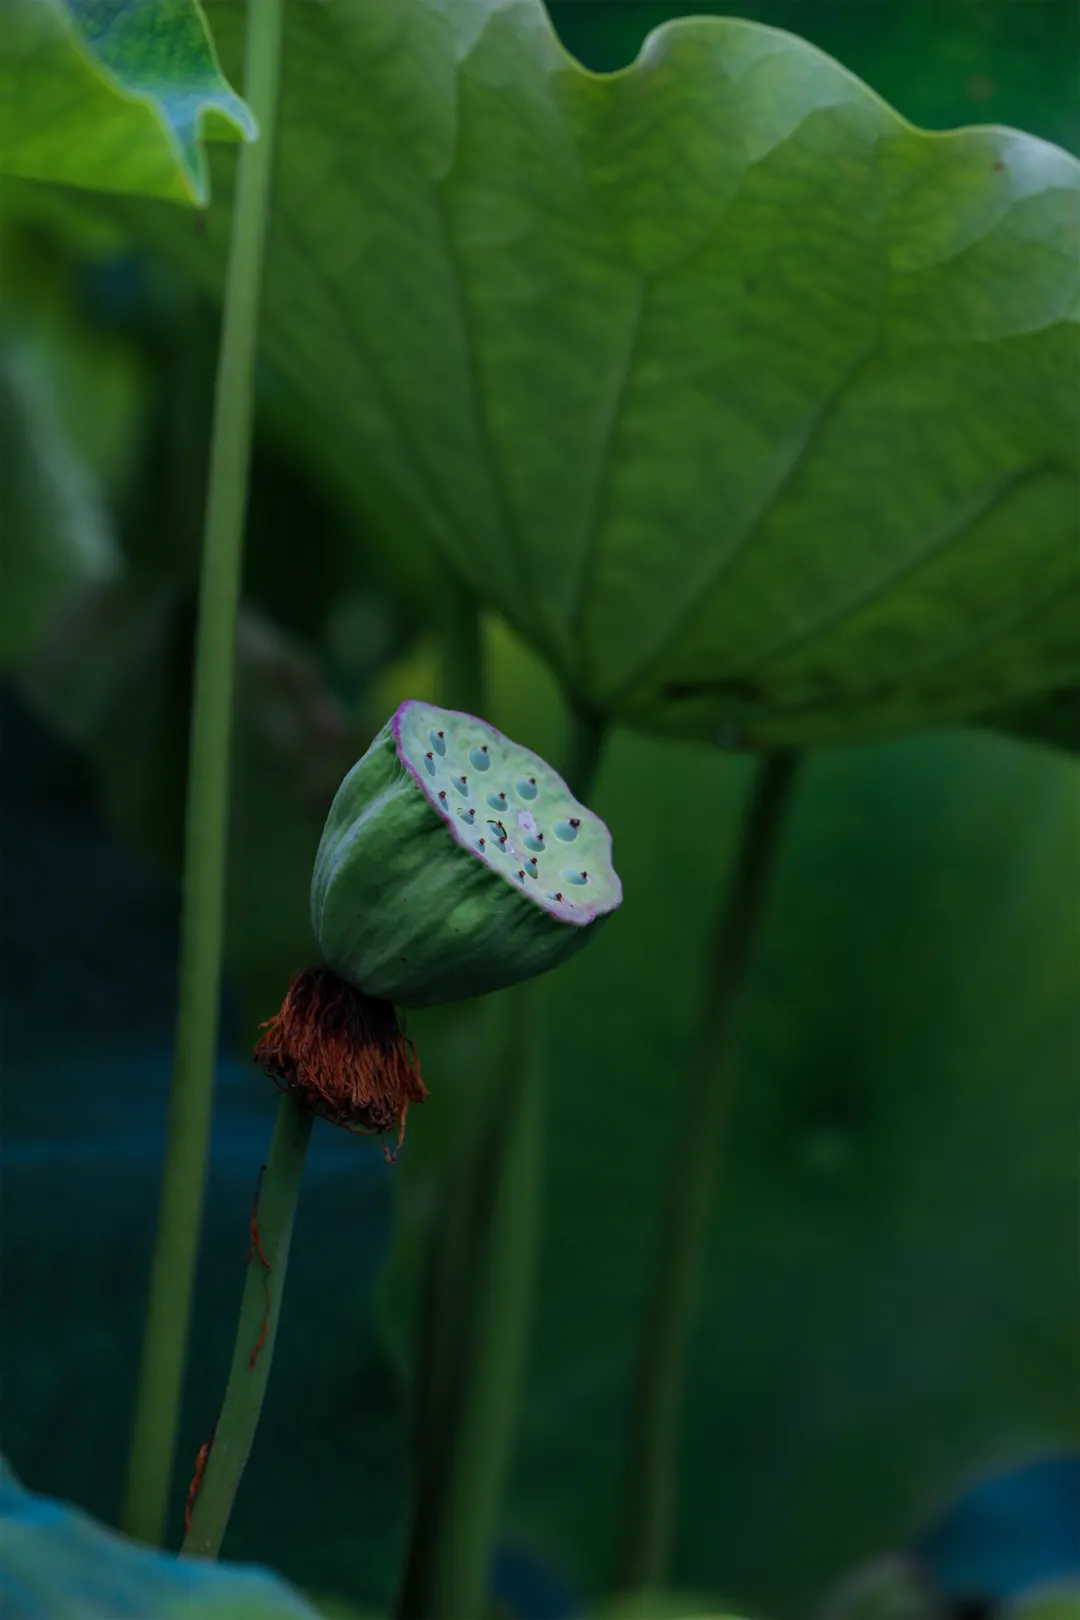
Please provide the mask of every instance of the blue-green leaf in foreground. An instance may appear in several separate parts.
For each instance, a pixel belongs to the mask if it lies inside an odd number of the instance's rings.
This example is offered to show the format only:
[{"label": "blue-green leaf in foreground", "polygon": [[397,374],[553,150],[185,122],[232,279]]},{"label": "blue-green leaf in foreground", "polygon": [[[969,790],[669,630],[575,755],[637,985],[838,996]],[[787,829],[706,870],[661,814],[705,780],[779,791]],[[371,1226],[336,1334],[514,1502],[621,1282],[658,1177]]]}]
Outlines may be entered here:
[{"label": "blue-green leaf in foreground", "polygon": [[[1041,140],[998,127],[932,134],[914,129],[835,62],[797,38],[735,19],[691,19],[659,29],[630,70],[598,78],[562,52],[538,0],[342,0],[291,8],[266,309],[267,347],[323,424],[327,446],[376,529],[405,524],[428,539],[548,657],[584,704],[650,731],[803,746],[954,720],[1067,685],[1080,667],[1077,445],[1078,162]],[[158,239],[218,275],[225,221],[200,245],[159,220]],[[238,51],[242,6],[226,0],[209,11],[226,62]]]},{"label": "blue-green leaf in foreground", "polygon": [[112,1620],[195,1616],[202,1620],[301,1620],[318,1614],[293,1589],[264,1569],[176,1558],[122,1538],[74,1508],[27,1491],[4,1464],[0,1463],[0,1540],[3,1546],[3,1567],[0,1573],[0,1606],[7,1620],[38,1620],[44,1616],[110,1616]]},{"label": "blue-green leaf in foreground", "polygon": [[219,115],[213,133],[255,137],[252,114],[223,78],[197,0],[3,0],[0,46],[0,173],[112,191],[146,193],[203,205],[209,197],[202,141],[210,113]]}]

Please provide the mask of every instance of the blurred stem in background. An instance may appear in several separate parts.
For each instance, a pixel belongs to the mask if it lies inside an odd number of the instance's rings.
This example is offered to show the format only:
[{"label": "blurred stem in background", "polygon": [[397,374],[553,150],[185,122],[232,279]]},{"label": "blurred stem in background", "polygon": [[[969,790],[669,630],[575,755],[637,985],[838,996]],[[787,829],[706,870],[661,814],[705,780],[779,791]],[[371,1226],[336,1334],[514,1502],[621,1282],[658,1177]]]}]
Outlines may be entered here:
[{"label": "blurred stem in background", "polygon": [[240,152],[226,283],[215,404],[200,589],[187,798],[177,1031],[158,1228],[153,1258],[123,1524],[129,1534],[158,1543],[164,1534],[174,1460],[205,1184],[220,999],[231,719],[236,627],[252,433],[253,380],[280,63],[283,0],[252,0],[248,13],[244,90],[260,127],[259,137]]},{"label": "blurred stem in background", "polygon": [[572,704],[568,710],[567,733],[563,758],[560,762],[560,769],[575,796],[582,802],[586,801],[593,790],[607,736],[606,726],[597,716]]},{"label": "blurred stem in background", "polygon": [[186,1554],[217,1557],[258,1424],[272,1361],[299,1190],[314,1116],[299,1099],[285,1091],[279,1102],[276,1125],[253,1216],[247,1275],[241,1305],[233,1359],[222,1409],[209,1444],[191,1510],[190,1526],[182,1548]]},{"label": "blurred stem in background", "polygon": [[[530,1339],[539,1255],[545,1113],[544,1056],[541,1034],[543,986],[527,981],[482,1002],[484,1059],[433,1219],[422,1291],[414,1382],[414,1465],[412,1517],[397,1613],[405,1620],[450,1620],[485,1613],[488,1579],[512,1450]],[[449,626],[445,646],[443,704],[483,712],[482,678],[478,663],[481,640],[470,599],[461,593],[455,607],[463,622]],[[597,722],[572,714],[563,769],[577,797],[587,796],[601,757],[604,734]]]},{"label": "blurred stem in background", "polygon": [[456,576],[448,572],[444,593],[444,617],[442,627],[441,689],[440,702],[443,707],[483,716],[485,681],[482,624],[475,597]]},{"label": "blurred stem in background", "polygon": [[798,767],[798,755],[782,752],[762,760],[741,830],[735,868],[719,914],[696,1033],[693,1037],[685,1083],[682,1119],[658,1246],[631,1415],[626,1499],[618,1587],[625,1591],[658,1589],[665,1584],[676,1513],[680,1412],[686,1357],[703,1263],[723,1137],[730,1112],[735,1080],[729,1056],[734,1011],[760,926]]},{"label": "blurred stem in background", "polygon": [[485,999],[482,1008],[483,1069],[435,1212],[425,1275],[414,1386],[416,1404],[412,1517],[398,1613],[407,1620],[442,1620],[485,1614],[488,1576],[514,1436],[530,1332],[538,1253],[544,1114],[543,1059],[537,1048],[538,999],[535,986],[529,982]]}]

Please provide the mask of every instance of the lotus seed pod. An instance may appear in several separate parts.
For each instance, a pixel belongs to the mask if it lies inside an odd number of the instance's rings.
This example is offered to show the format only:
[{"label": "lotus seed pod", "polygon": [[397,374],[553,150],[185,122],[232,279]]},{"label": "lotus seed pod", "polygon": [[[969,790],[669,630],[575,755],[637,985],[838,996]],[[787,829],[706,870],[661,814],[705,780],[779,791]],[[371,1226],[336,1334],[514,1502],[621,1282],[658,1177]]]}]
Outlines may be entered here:
[{"label": "lotus seed pod", "polygon": [[311,894],[313,927],[325,961],[334,972],[366,995],[406,1008],[484,994],[547,971],[573,955],[621,903],[621,884],[611,862],[611,839],[604,822],[575,799],[566,784],[543,760],[476,717],[409,700],[398,709],[341,785],[330,812],[315,863]]}]

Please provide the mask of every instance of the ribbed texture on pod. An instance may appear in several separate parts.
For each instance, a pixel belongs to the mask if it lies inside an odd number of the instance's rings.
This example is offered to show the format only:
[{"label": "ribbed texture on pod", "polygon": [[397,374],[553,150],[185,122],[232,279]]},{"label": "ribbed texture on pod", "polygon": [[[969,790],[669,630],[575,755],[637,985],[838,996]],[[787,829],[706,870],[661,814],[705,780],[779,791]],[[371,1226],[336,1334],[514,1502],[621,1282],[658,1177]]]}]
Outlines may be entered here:
[{"label": "ribbed texture on pod", "polygon": [[611,863],[611,839],[604,822],[575,800],[565,783],[545,762],[477,717],[410,700],[401,706],[343,782],[331,809],[316,859],[311,892],[313,926],[326,964],[360,990],[400,1006],[421,1006],[487,993],[546,971],[575,954],[622,899],[621,885]]}]

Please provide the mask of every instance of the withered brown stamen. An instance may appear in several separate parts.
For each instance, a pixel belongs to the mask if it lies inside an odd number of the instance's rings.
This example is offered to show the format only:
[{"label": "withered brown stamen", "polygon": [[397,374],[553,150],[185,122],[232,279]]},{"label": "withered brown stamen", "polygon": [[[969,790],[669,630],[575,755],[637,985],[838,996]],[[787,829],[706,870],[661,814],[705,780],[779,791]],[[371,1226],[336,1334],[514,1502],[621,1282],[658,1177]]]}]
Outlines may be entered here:
[{"label": "withered brown stamen", "polygon": [[292,982],[279,1012],[264,1024],[253,1054],[254,1061],[283,1089],[293,1092],[316,1114],[344,1127],[367,1133],[382,1134],[396,1129],[400,1146],[409,1105],[427,1098],[415,1049],[401,1029],[397,1012],[390,1003],[363,994],[325,966],[302,971]]}]

